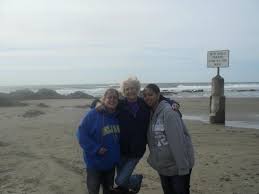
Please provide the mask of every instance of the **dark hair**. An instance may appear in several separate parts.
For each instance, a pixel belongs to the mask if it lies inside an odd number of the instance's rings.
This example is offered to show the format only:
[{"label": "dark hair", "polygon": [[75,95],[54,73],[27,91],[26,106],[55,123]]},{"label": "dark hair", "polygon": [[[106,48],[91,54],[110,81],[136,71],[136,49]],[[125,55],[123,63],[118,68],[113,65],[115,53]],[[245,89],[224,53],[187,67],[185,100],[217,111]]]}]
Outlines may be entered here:
[{"label": "dark hair", "polygon": [[168,101],[169,100],[171,100],[165,97],[161,94],[160,93],[160,88],[155,84],[148,84],[145,88],[145,89],[149,89],[153,91],[154,93],[158,95],[159,94],[160,95],[159,98],[159,102],[163,100]]},{"label": "dark hair", "polygon": [[160,90],[159,87],[155,84],[151,84],[153,83],[149,84],[144,88],[147,89],[151,89],[154,93],[159,94],[160,94]]}]

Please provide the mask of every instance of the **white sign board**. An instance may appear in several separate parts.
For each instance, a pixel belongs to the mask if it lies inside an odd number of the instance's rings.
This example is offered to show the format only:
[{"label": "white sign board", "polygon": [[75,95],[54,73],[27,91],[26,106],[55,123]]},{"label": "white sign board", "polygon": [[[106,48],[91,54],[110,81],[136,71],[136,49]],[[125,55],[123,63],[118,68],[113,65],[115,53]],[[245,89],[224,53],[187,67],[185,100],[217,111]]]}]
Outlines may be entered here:
[{"label": "white sign board", "polygon": [[216,51],[208,51],[207,56],[207,66],[208,68],[225,67],[229,67],[229,50],[220,50]]}]

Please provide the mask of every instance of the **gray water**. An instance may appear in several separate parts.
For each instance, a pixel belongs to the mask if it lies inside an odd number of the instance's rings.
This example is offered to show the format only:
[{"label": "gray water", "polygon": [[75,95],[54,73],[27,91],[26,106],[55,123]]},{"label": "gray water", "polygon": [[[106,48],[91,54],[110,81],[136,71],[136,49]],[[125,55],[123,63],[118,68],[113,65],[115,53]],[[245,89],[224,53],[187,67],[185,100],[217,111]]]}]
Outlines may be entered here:
[{"label": "gray water", "polygon": [[[244,128],[255,129],[259,129],[259,121],[232,121],[226,120],[224,125],[227,127],[233,127]],[[197,116],[187,115],[183,115],[183,119],[188,120],[192,120],[199,121],[209,124],[209,117],[203,116]]]},{"label": "gray water", "polygon": [[[42,88],[46,88],[54,90],[59,93],[66,95],[72,93],[76,91],[81,91],[96,97],[101,96],[107,88],[113,87],[114,88],[119,89],[119,83],[115,83],[113,84],[89,84],[67,85],[46,85],[24,86],[0,86],[0,92],[7,93],[22,89],[29,89],[35,92]],[[169,98],[171,96],[182,98],[180,97],[209,97],[211,94],[211,83],[157,83],[161,90],[168,94]],[[259,82],[230,82],[225,84],[224,89],[226,97],[236,98],[249,97],[259,97]],[[142,89],[144,88],[146,84],[142,84]]]}]

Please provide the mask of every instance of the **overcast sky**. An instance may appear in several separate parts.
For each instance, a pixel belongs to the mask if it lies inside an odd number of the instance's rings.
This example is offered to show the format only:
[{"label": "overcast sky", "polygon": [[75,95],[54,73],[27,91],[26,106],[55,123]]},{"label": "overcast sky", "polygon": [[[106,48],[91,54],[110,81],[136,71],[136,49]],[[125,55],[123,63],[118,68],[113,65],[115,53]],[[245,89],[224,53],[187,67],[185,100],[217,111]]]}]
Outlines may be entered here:
[{"label": "overcast sky", "polygon": [[0,85],[65,84],[108,83],[119,82],[128,76],[135,75],[143,82],[210,82],[212,77],[216,74],[216,69],[207,69],[207,51],[230,49],[230,68],[221,68],[221,75],[228,81],[259,81],[259,0],[253,0],[136,0],[0,0]]}]

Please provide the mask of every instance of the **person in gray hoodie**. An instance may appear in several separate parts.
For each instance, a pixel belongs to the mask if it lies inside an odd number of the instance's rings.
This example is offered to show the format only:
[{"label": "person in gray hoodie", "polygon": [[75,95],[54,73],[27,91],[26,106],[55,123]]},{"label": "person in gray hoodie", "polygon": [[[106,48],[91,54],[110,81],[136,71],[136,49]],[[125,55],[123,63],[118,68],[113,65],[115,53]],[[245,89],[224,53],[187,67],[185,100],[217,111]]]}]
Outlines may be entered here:
[{"label": "person in gray hoodie", "polygon": [[165,194],[190,194],[190,179],[191,171],[194,165],[194,154],[193,147],[190,136],[185,125],[177,112],[173,111],[171,107],[168,103],[161,99],[160,94],[160,90],[158,86],[154,84],[148,84],[145,88],[143,94],[145,103],[151,108],[150,122],[147,136],[149,149],[150,153],[148,158],[148,162],[158,173],[160,177],[162,187]]}]

